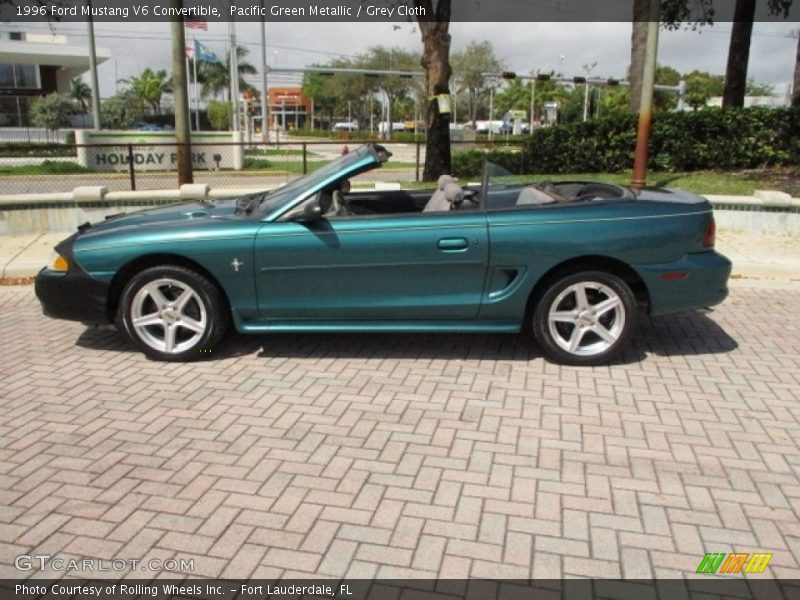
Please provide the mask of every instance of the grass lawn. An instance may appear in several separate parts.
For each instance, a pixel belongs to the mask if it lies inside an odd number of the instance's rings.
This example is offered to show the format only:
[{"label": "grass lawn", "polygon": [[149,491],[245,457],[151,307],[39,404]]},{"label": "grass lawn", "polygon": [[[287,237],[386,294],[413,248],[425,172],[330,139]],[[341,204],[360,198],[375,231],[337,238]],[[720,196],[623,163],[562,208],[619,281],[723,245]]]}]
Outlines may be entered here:
[{"label": "grass lawn", "polygon": [[304,150],[300,149],[276,149],[270,148],[264,149],[250,148],[245,150],[245,156],[251,157],[270,156],[275,156],[279,157],[288,156],[302,156]]},{"label": "grass lawn", "polygon": [[[800,171],[788,169],[759,171],[725,172],[704,171],[687,173],[657,172],[648,172],[647,185],[680,188],[697,194],[751,196],[757,189],[766,189],[783,191],[795,195],[799,193],[798,180]],[[567,180],[574,179],[581,180],[604,181],[625,186],[630,184],[632,172],[617,174],[573,174],[538,176],[531,176],[535,179],[546,180]]]},{"label": "grass lawn", "polygon": [[16,166],[6,165],[0,166],[0,176],[11,176],[28,175],[32,176],[47,175],[79,174],[84,173],[91,173],[96,171],[70,162],[55,162],[46,160],[42,163],[37,165],[26,165]]}]

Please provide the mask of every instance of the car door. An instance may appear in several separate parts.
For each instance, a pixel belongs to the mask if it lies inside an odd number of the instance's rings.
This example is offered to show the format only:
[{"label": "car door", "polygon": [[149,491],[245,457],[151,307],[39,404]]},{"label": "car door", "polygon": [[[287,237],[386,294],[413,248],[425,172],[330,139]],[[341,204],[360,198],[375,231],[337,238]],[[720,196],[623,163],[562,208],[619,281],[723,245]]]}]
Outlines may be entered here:
[{"label": "car door", "polygon": [[255,240],[255,264],[259,311],[262,317],[271,322],[302,320],[391,321],[414,320],[467,320],[476,318],[479,309],[489,253],[486,219],[481,211],[452,211],[445,213],[416,213],[403,215],[331,218],[312,222],[280,221],[265,223]]}]

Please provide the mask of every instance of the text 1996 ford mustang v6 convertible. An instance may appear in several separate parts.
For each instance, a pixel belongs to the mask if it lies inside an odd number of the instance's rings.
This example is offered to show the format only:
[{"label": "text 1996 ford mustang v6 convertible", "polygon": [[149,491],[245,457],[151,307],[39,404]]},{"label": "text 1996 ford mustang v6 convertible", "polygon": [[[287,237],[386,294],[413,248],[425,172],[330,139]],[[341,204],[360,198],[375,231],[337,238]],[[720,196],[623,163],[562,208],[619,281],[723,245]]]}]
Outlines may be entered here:
[{"label": "text 1996 ford mustang v6 convertible", "polygon": [[707,199],[672,189],[645,189],[637,194],[619,186],[589,182],[525,184],[493,164],[487,164],[480,184],[462,186],[443,175],[436,190],[349,191],[348,178],[385,163],[391,154],[379,145],[366,145],[277,190],[228,200],[182,204],[113,217],[94,225],[85,225],[56,247],[56,256],[38,275],[35,290],[48,316],[92,323],[116,323],[150,358],[185,361],[213,351],[232,321],[239,332],[518,332],[529,327],[548,359],[567,364],[592,365],[607,362],[626,342],[638,311],[654,315],[716,305],[726,297],[731,262],[714,251],[714,219]]}]

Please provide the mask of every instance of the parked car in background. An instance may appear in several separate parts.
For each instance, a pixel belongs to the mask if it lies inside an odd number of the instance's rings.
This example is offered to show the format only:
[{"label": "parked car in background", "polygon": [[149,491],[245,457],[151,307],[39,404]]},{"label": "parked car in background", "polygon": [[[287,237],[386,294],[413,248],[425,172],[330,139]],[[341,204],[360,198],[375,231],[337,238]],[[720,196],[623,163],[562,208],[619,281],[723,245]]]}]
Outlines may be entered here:
[{"label": "parked car in background", "polygon": [[166,125],[162,125],[150,123],[135,123],[134,128],[138,131],[150,131],[154,132],[167,131],[174,131],[173,127]]},{"label": "parked car in background", "polygon": [[[388,121],[381,121],[378,125],[378,132],[382,134],[389,132],[389,125]],[[406,126],[405,122],[393,122],[392,125],[392,131],[406,131]]]},{"label": "parked car in background", "polygon": [[358,131],[359,128],[358,121],[354,121],[344,122],[338,122],[333,125],[332,130],[339,132],[353,132]]},{"label": "parked car in background", "polygon": [[231,324],[242,333],[329,332],[478,332],[511,333],[530,330],[547,358],[567,365],[607,364],[624,346],[639,314],[656,315],[716,305],[726,297],[731,263],[714,250],[715,225],[708,200],[676,189],[650,188],[637,192],[616,185],[585,181],[527,182],[488,162],[480,183],[463,186],[444,175],[435,189],[349,191],[349,178],[386,164],[391,155],[383,146],[368,144],[340,157],[312,173],[275,190],[212,202],[191,202],[121,215],[81,227],[57,246],[55,256],[36,278],[36,292],[47,316],[93,323],[113,323],[152,359],[187,360],[212,355]]}]

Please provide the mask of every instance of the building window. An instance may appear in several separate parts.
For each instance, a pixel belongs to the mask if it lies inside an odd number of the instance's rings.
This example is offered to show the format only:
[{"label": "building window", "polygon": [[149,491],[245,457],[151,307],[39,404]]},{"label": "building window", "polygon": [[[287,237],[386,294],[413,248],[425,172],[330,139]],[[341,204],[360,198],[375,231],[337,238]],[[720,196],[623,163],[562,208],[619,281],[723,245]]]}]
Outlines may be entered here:
[{"label": "building window", "polygon": [[9,64],[0,64],[0,87],[7,88],[15,88],[14,66]]},{"label": "building window", "polygon": [[9,32],[9,40],[16,41],[24,41],[24,33],[22,32]]},{"label": "building window", "polygon": [[41,86],[40,82],[39,69],[38,65],[22,65],[0,64],[0,87],[5,88],[28,89],[39,89]]},{"label": "building window", "polygon": [[15,65],[16,88],[33,89],[37,89],[41,87],[39,81],[39,67],[36,65]]}]

